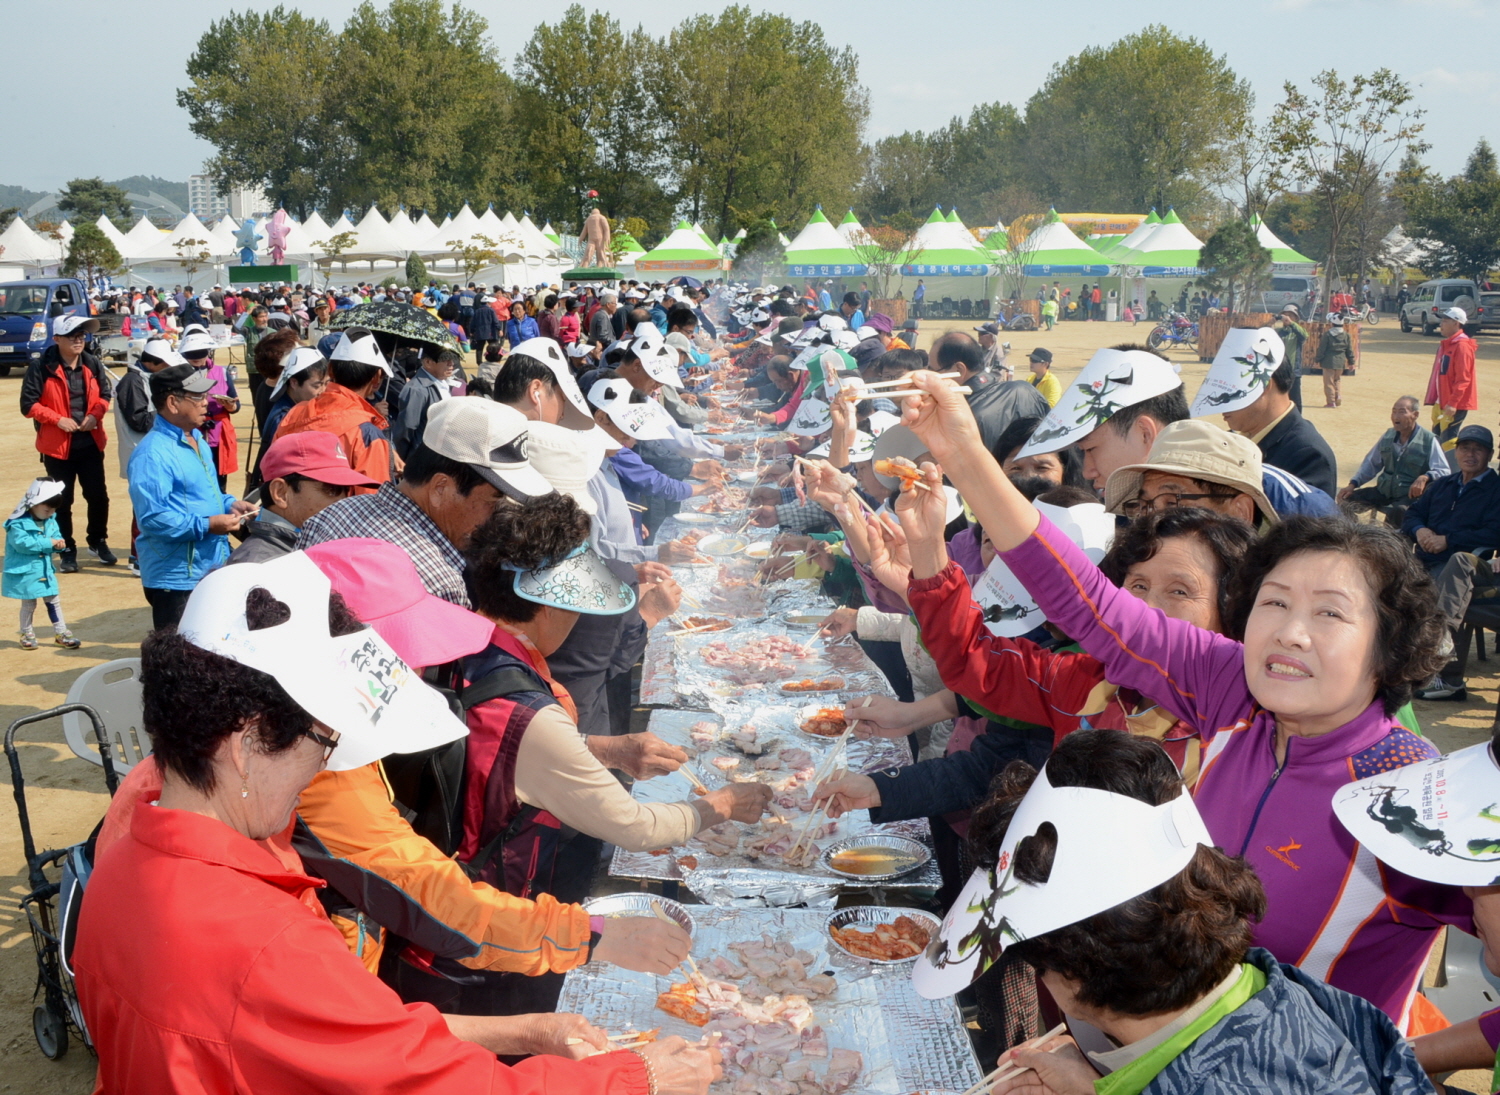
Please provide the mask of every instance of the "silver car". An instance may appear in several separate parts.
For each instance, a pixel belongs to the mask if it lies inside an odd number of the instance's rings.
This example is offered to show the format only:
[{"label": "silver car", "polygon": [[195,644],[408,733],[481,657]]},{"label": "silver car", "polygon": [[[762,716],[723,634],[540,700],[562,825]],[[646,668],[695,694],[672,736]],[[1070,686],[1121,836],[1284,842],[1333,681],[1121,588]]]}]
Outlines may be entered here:
[{"label": "silver car", "polygon": [[1469,319],[1464,329],[1471,334],[1479,329],[1478,313],[1480,293],[1475,282],[1468,279],[1437,279],[1422,283],[1401,310],[1399,320],[1401,331],[1408,332],[1419,327],[1424,335],[1430,335],[1436,330],[1440,312],[1454,306],[1463,309]]}]

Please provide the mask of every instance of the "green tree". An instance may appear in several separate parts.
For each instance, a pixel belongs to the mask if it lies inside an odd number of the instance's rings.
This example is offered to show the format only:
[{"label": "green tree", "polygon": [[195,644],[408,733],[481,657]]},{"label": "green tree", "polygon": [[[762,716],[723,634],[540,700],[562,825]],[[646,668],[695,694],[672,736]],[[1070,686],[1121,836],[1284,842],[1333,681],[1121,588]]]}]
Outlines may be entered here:
[{"label": "green tree", "polygon": [[20,212],[19,207],[14,206],[0,208],[0,232],[2,232],[8,227],[10,223]]},{"label": "green tree", "polygon": [[651,86],[661,89],[672,137],[670,173],[689,217],[715,234],[733,232],[732,208],[769,209],[784,223],[801,223],[817,204],[837,209],[847,205],[859,176],[858,150],[868,113],[867,93],[858,83],[858,61],[851,49],[836,49],[827,42],[819,25],[734,5],[715,15],[699,15],[676,26],[667,37]]},{"label": "green tree", "polygon": [[197,271],[212,260],[213,256],[208,240],[184,237],[173,241],[172,245],[184,267],[185,279],[190,283],[194,281]]},{"label": "green tree", "polygon": [[1407,176],[1398,190],[1406,208],[1405,232],[1413,241],[1428,245],[1428,255],[1422,266],[1429,274],[1482,279],[1500,263],[1500,176],[1494,151],[1486,140],[1481,139],[1471,154],[1462,173],[1444,180],[1405,165],[1401,174]]},{"label": "green tree", "polygon": [[358,241],[358,234],[352,231],[347,231],[336,234],[328,239],[313,242],[324,254],[317,259],[317,264],[326,266],[326,277],[325,288],[332,283],[332,267],[342,254],[350,250]]},{"label": "green tree", "polygon": [[61,269],[65,277],[77,277],[82,274],[86,283],[92,287],[97,277],[116,274],[123,269],[124,261],[117,249],[103,231],[90,221],[85,221],[75,226],[74,233]]},{"label": "green tree", "polygon": [[57,203],[58,210],[72,216],[75,220],[93,223],[103,214],[119,225],[128,225],[132,214],[132,205],[124,188],[104,183],[99,177],[89,178],[79,178],[69,181],[59,196]]},{"label": "green tree", "polygon": [[476,234],[465,240],[448,240],[448,245],[457,253],[464,271],[464,282],[471,281],[480,270],[499,264],[502,260],[500,242],[481,234]]},{"label": "green tree", "polygon": [[749,220],[746,226],[746,235],[738,241],[732,268],[757,282],[764,280],[763,275],[769,268],[779,268],[784,260],[784,249],[780,242],[780,232],[773,220],[767,216]]},{"label": "green tree", "polygon": [[1327,299],[1344,250],[1354,250],[1351,278],[1361,279],[1379,236],[1374,222],[1384,211],[1389,162],[1400,152],[1426,150],[1420,139],[1423,111],[1414,105],[1411,85],[1387,68],[1346,80],[1330,69],[1314,76],[1309,93],[1288,82],[1270,123],[1281,161],[1290,180],[1303,184],[1315,201],[1327,232],[1323,299]]},{"label": "green tree", "polygon": [[1237,310],[1237,301],[1253,301],[1256,289],[1270,273],[1272,258],[1270,251],[1261,244],[1254,229],[1248,221],[1236,219],[1224,223],[1207,238],[1200,254],[1199,265],[1206,271],[1196,284],[1219,294],[1227,294],[1227,309],[1232,313]]},{"label": "green tree", "polygon": [[409,255],[406,260],[404,272],[407,285],[413,289],[427,284],[428,274],[425,264],[420,256],[414,253]]},{"label": "green tree", "polygon": [[915,216],[924,215],[937,205],[948,200],[948,169],[952,158],[948,129],[935,133],[907,132],[878,140],[869,149],[858,203],[861,211],[867,218],[880,220],[899,213]]},{"label": "green tree", "polygon": [[1045,84],[1026,104],[1020,160],[1031,188],[1049,203],[1062,209],[1194,209],[1207,199],[1211,185],[1223,174],[1227,145],[1250,112],[1253,99],[1247,82],[1238,78],[1225,59],[1195,38],[1181,38],[1162,25],[1152,25],[1107,47],[1087,49],[1054,67]]},{"label": "green tree", "polygon": [[392,0],[383,11],[367,1],[356,9],[336,41],[329,92],[346,105],[339,128],[339,143],[348,153],[338,158],[338,174],[329,182],[332,208],[363,208],[373,203],[392,211],[400,204],[416,208],[457,209],[466,201],[509,197],[506,185],[512,174],[508,142],[513,83],[501,67],[488,40],[487,21],[458,3],[445,10],[440,0]]},{"label": "green tree", "polygon": [[663,114],[647,80],[660,44],[639,27],[626,33],[617,20],[574,3],[556,24],[540,24],[516,58],[518,140],[525,186],[533,195],[533,210],[576,233],[583,217],[580,201],[589,189],[598,190],[600,207],[610,216],[634,214],[659,223],[670,219],[674,202],[658,181],[664,167]]},{"label": "green tree", "polygon": [[328,84],[336,39],[327,22],[278,6],[269,11],[233,13],[212,23],[187,62],[188,87],[177,90],[177,103],[189,114],[191,131],[217,148],[205,167],[222,189],[260,185],[270,198],[303,219],[328,200],[330,178],[350,146],[342,138],[340,118],[345,110],[366,110],[381,99],[361,101]]}]

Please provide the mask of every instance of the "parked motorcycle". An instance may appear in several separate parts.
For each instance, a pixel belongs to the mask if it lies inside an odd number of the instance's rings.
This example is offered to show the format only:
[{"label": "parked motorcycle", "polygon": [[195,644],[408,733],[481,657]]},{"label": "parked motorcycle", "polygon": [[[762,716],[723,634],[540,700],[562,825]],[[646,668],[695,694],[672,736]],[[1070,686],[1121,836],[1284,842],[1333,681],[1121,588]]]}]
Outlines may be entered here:
[{"label": "parked motorcycle", "polygon": [[1178,345],[1195,349],[1199,338],[1199,325],[1185,314],[1174,310],[1168,313],[1168,317],[1154,328],[1147,337],[1147,344],[1151,349],[1156,350],[1168,345]]}]

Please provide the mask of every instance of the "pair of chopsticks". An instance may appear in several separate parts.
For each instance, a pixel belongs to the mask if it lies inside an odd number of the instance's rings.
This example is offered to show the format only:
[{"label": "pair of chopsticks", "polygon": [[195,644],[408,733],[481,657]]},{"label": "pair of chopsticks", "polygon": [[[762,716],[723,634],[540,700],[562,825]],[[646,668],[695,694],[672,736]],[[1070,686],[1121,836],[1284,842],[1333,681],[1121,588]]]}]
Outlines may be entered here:
[{"label": "pair of chopsticks", "polygon": [[[861,382],[860,386],[865,389],[873,389],[895,388],[910,383],[910,376],[893,380],[869,383],[870,382]],[[955,370],[936,374],[938,378],[950,379],[959,378],[961,374]]]},{"label": "pair of chopsticks", "polygon": [[705,794],[709,793],[709,789],[707,786],[696,773],[691,766],[687,764],[682,764],[679,769],[689,780],[693,785]]},{"label": "pair of chopsticks", "polygon": [[629,509],[636,512],[646,512],[648,508],[647,506],[627,501],[626,504]]},{"label": "pair of chopsticks", "polygon": [[809,815],[793,845],[783,854],[783,858],[791,856],[801,848],[819,815],[826,815],[827,801],[816,805]]},{"label": "pair of chopsticks", "polygon": [[[923,390],[914,388],[891,391],[884,391],[878,394],[883,398],[895,398],[909,396],[918,396],[931,394]],[[967,395],[972,393],[972,389],[965,384],[952,389],[959,394]]]},{"label": "pair of chopsticks", "polygon": [[[1030,1070],[1030,1066],[1022,1066],[1012,1060],[999,1066],[975,1085],[962,1094],[965,1095],[984,1095],[1000,1083],[1012,1079],[1020,1074]],[[1054,1038],[1066,1032],[1067,1027],[1065,1022],[1059,1024],[1047,1033],[1015,1048],[1029,1050],[1038,1048]]]},{"label": "pair of chopsticks", "polygon": [[[617,1050],[637,1048],[648,1044],[655,1039],[642,1038],[640,1030],[607,1036],[607,1040],[613,1042],[622,1042],[623,1044],[612,1046],[610,1050],[594,1050],[590,1056]],[[570,1037],[565,1040],[565,1045],[572,1046],[585,1044],[585,1040],[578,1037]]]}]

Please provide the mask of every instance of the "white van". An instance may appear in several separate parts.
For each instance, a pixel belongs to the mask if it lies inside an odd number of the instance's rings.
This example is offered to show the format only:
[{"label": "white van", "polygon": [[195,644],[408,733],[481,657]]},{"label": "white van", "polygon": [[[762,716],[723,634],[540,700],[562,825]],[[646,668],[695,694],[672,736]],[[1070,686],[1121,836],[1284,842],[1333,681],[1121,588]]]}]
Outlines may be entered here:
[{"label": "white van", "polygon": [[1279,275],[1272,276],[1270,288],[1262,293],[1264,311],[1277,315],[1288,304],[1294,304],[1304,313],[1304,318],[1308,318],[1306,306],[1309,292],[1321,292],[1321,278],[1310,275]]},{"label": "white van", "polygon": [[1401,331],[1408,332],[1419,327],[1424,335],[1430,335],[1436,330],[1439,311],[1452,307],[1462,308],[1470,319],[1464,330],[1473,335],[1479,328],[1478,313],[1479,289],[1474,281],[1467,279],[1437,279],[1421,283],[1401,310],[1399,320]]}]

